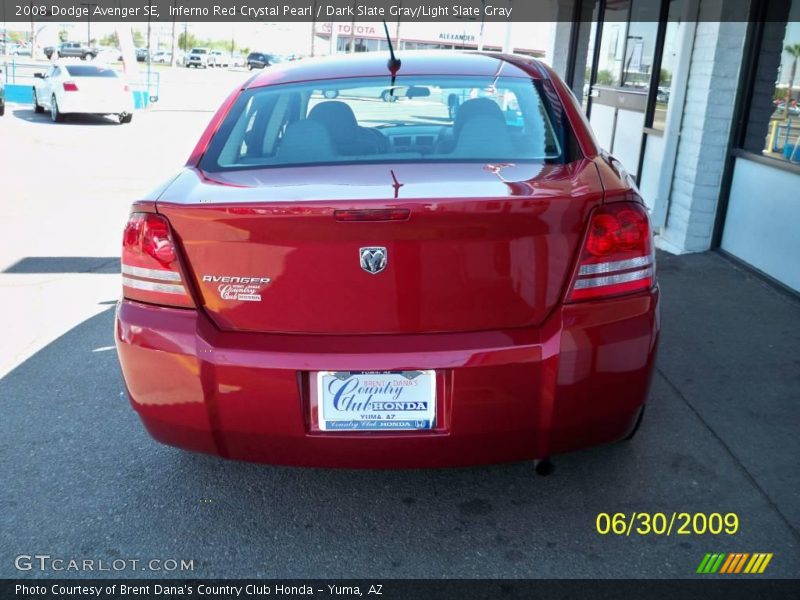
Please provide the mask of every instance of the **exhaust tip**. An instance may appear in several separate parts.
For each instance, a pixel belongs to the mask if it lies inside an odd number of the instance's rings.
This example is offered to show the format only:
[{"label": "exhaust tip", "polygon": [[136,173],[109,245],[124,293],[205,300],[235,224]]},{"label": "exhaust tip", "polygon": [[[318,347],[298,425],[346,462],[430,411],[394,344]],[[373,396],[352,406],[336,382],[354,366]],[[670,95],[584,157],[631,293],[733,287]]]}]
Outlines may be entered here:
[{"label": "exhaust tip", "polygon": [[548,457],[540,460],[534,460],[534,467],[537,475],[544,476],[548,476],[555,472],[555,466]]}]

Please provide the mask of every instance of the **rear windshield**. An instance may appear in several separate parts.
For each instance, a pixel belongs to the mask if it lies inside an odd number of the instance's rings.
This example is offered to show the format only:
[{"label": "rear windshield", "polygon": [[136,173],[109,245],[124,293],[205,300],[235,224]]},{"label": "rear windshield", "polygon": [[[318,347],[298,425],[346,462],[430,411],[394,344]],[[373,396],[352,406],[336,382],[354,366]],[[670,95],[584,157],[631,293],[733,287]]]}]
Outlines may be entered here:
[{"label": "rear windshield", "polygon": [[65,67],[69,75],[76,77],[103,77],[114,78],[119,77],[114,69],[90,65],[70,65]]},{"label": "rear windshield", "polygon": [[205,54],[208,52],[207,49],[201,49],[196,48],[191,50],[190,54]]},{"label": "rear windshield", "polygon": [[550,83],[523,78],[434,76],[424,77],[399,76],[392,84],[391,78],[355,78],[269,86],[247,90],[241,94],[217,132],[201,162],[201,168],[207,171],[322,164],[349,163],[459,161],[564,163],[577,157],[569,157],[572,137],[560,106],[551,102],[555,96]]}]

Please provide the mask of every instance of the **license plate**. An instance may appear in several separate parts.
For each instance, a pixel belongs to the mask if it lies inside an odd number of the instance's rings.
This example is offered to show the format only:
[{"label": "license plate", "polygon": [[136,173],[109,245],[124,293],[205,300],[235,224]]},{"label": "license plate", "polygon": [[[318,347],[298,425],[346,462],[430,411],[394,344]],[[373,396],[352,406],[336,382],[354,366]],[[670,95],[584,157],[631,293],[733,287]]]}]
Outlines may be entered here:
[{"label": "license plate", "polygon": [[318,425],[321,430],[332,431],[394,431],[430,429],[434,427],[436,410],[436,385],[435,370],[421,371],[365,372],[361,371],[317,372]]}]

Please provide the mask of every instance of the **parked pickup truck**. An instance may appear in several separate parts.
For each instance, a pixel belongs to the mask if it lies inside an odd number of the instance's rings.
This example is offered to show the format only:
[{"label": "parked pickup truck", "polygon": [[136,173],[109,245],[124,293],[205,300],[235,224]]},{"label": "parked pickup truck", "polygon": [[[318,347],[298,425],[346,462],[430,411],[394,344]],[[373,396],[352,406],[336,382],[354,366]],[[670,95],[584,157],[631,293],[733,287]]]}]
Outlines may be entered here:
[{"label": "parked pickup truck", "polygon": [[207,69],[211,62],[208,48],[193,48],[188,55],[185,56],[184,60],[187,68],[192,67],[197,68],[202,67]]},{"label": "parked pickup truck", "polygon": [[[75,58],[79,58],[83,60],[91,60],[95,58],[99,52],[98,49],[89,47],[79,42],[64,42],[57,47],[59,57],[66,58],[70,57]],[[50,59],[55,49],[53,46],[43,48],[47,58]]]}]

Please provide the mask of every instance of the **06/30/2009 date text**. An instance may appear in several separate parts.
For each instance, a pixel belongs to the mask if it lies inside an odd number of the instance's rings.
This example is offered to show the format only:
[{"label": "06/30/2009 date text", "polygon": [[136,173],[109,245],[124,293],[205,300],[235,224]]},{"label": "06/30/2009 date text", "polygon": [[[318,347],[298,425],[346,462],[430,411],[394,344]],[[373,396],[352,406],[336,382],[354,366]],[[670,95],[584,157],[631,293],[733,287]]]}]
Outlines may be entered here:
[{"label": "06/30/2009 date text", "polygon": [[596,532],[601,535],[616,535],[621,536],[642,535],[656,535],[660,536],[681,535],[733,535],[738,532],[740,524],[739,516],[735,513],[697,513],[679,512],[665,513],[661,512],[653,513],[643,512],[623,513],[598,513],[596,520]]}]

